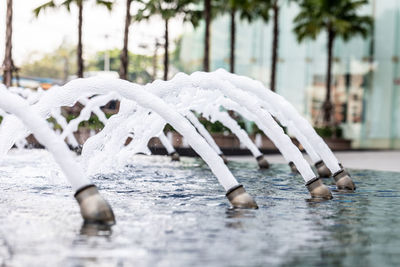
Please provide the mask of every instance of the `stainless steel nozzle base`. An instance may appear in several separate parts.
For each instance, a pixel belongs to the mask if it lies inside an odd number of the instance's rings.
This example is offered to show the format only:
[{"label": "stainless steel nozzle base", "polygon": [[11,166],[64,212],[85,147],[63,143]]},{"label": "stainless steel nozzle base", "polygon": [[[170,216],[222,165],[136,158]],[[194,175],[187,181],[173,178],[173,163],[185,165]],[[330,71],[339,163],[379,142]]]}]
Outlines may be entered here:
[{"label": "stainless steel nozzle base", "polygon": [[260,169],[268,169],[270,166],[268,162],[264,157],[262,154],[261,156],[260,156],[256,158],[258,165]]},{"label": "stainless steel nozzle base", "polygon": [[320,178],[316,178],[314,179],[309,181],[306,185],[307,189],[309,190],[310,194],[313,198],[328,199],[328,200],[333,198],[331,193],[328,187],[323,184]]},{"label": "stainless steel nozzle base", "polygon": [[316,167],[319,177],[323,178],[327,178],[331,176],[332,174],[331,172],[323,161],[322,160],[317,162],[313,165]]},{"label": "stainless steel nozzle base", "polygon": [[258,209],[258,206],[252,197],[247,193],[242,185],[238,185],[234,187],[227,191],[226,196],[234,208]]},{"label": "stainless steel nozzle base", "polygon": [[224,163],[227,164],[228,162],[228,161],[227,157],[223,154],[218,155],[222,158]]},{"label": "stainless steel nozzle base", "polygon": [[299,173],[298,169],[297,168],[293,162],[289,162],[289,165],[291,169],[292,173],[297,173],[295,174]]},{"label": "stainless steel nozzle base", "polygon": [[170,154],[172,162],[173,161],[180,161],[180,155],[176,152],[174,152]]},{"label": "stainless steel nozzle base", "polygon": [[356,187],[349,174],[348,172],[343,169],[342,170],[334,174],[333,177],[336,183],[337,189],[342,190],[354,191],[356,188]]},{"label": "stainless steel nozzle base", "polygon": [[89,185],[80,189],[76,192],[75,197],[79,204],[81,213],[85,223],[92,224],[98,224],[111,225],[115,224],[115,219],[114,214],[111,207],[103,197],[99,193],[95,185]]}]

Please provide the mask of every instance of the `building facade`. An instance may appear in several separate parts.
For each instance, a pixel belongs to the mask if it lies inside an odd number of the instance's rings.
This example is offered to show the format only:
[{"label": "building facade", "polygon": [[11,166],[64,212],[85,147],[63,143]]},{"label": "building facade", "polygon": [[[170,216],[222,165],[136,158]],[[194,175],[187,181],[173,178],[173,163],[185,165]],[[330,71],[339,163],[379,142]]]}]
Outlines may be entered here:
[{"label": "building facade", "polygon": [[[352,139],[354,148],[400,149],[400,0],[374,0],[360,12],[374,17],[374,31],[368,39],[356,37],[347,42],[337,39],[334,45],[332,100],[334,104],[334,117],[337,124],[342,128],[344,137]],[[326,35],[322,32],[317,40],[298,43],[293,32],[293,19],[299,11],[295,3],[281,8],[280,21],[279,55],[276,90],[296,107],[298,111],[306,117],[316,126],[321,119],[321,106],[326,94],[325,85],[327,62]],[[237,20],[236,59],[236,73],[262,81],[267,87],[269,83],[272,45],[272,25],[258,20],[251,24]],[[211,69],[229,68],[230,37],[229,32],[230,21],[228,16],[213,20],[211,30]],[[203,54],[203,27],[195,29],[188,28],[183,37],[180,57],[186,73],[201,69]]]}]

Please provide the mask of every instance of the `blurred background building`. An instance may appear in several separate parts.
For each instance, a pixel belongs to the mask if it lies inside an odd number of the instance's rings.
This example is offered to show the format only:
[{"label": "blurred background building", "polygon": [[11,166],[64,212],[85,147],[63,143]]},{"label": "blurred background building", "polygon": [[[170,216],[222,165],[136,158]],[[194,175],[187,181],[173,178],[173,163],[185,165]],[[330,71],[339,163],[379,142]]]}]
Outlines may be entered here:
[{"label": "blurred background building", "polygon": [[[374,17],[374,30],[370,38],[364,39],[357,37],[346,43],[339,39],[334,43],[333,86],[334,118],[336,124],[343,130],[343,137],[353,139],[352,148],[372,148],[387,149],[400,148],[400,68],[399,64],[400,54],[400,1],[386,0],[374,0],[361,11]],[[326,35],[322,33],[316,41],[309,41],[299,44],[293,32],[293,19],[298,13],[298,5],[293,4],[282,6],[280,18],[279,57],[276,90],[291,102],[303,114],[317,126],[321,116],[321,107],[325,96],[326,56]],[[270,74],[272,26],[261,21],[256,21],[250,24],[237,18],[236,73],[248,76],[261,81],[268,86]],[[200,70],[203,56],[204,24],[197,28],[187,27],[182,39],[180,55],[182,70],[188,72]],[[229,16],[222,16],[213,21],[211,31],[211,70],[222,68],[229,69]]]}]

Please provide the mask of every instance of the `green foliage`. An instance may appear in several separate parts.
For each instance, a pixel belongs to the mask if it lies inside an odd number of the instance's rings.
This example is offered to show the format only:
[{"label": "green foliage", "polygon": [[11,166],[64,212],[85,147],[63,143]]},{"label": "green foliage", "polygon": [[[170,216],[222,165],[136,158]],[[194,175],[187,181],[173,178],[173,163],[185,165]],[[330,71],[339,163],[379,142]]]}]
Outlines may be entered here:
[{"label": "green foliage", "polygon": [[167,124],[164,129],[165,134],[167,132],[176,132],[176,130],[169,124]]},{"label": "green foliage", "polygon": [[38,17],[40,13],[46,9],[51,8],[55,8],[56,6],[54,1],[51,1],[47,2],[39,6],[33,10],[33,14],[34,13],[36,17]]},{"label": "green foliage", "polygon": [[270,17],[270,12],[272,8],[274,0],[231,0],[227,1],[219,1],[219,6],[216,8],[222,13],[229,12],[234,9],[239,15],[241,20],[247,20],[249,23],[257,19],[261,19],[265,21],[268,21]]},{"label": "green foliage", "polygon": [[369,2],[366,0],[303,0],[299,2],[300,8],[300,13],[295,17],[294,22],[295,26],[294,31],[297,36],[298,41],[300,42],[307,38],[315,40],[321,31],[327,31],[332,33],[334,37],[341,37],[345,42],[354,36],[359,35],[366,39],[372,27],[373,21],[371,16],[357,15],[358,10]]},{"label": "green foliage", "polygon": [[[78,127],[88,128],[91,129],[97,130],[98,129],[102,129],[104,126],[104,124],[100,121],[96,115],[92,114],[88,121],[83,121],[80,123]],[[73,120],[77,118],[78,117],[72,114],[68,114],[66,117],[66,120],[68,123]],[[106,117],[108,118],[113,114],[106,114]],[[52,122],[54,124],[57,122],[53,119],[55,121],[49,121]],[[50,119],[52,119],[51,117]],[[61,126],[60,127],[61,129]]]},{"label": "green foliage", "polygon": [[92,114],[92,115],[88,121],[84,121],[79,124],[79,127],[83,127],[91,129],[96,130],[104,128],[104,124],[99,120],[97,116]]},{"label": "green foliage", "polygon": [[260,129],[259,128],[254,122],[252,125],[253,126],[252,129],[252,134],[263,134],[263,131]]},{"label": "green foliage", "polygon": [[333,137],[342,138],[343,136],[343,132],[341,128],[339,127],[332,127],[327,126],[323,127],[316,127],[314,128],[318,135],[322,136],[320,137],[329,138]]},{"label": "green foliage", "polygon": [[164,20],[168,20],[179,15],[183,15],[183,20],[191,22],[195,26],[197,26],[200,20],[201,16],[201,11],[197,7],[199,0],[138,0],[137,2],[141,3],[142,5],[135,16],[133,18],[137,21],[147,20],[151,17],[155,15],[160,15]]},{"label": "green foliage", "polygon": [[232,132],[221,123],[222,122],[217,121],[213,123],[209,121],[204,118],[200,118],[199,120],[205,127],[210,133],[230,133]]},{"label": "green foliage", "polygon": [[112,10],[113,2],[101,0],[96,0],[96,4],[98,5],[102,5],[104,6],[110,11]]},{"label": "green foliage", "polygon": [[[128,80],[144,83],[151,82],[152,78],[148,71],[152,71],[153,65],[153,57],[142,55],[137,55],[129,52],[128,78]],[[104,66],[104,57],[105,51],[101,51],[96,53],[94,57],[90,59],[87,68],[90,71],[96,71],[103,70]],[[120,62],[120,49],[108,50],[110,61],[110,70],[119,72]]]},{"label": "green foliage", "polygon": [[33,54],[30,56],[38,58],[34,60],[27,59],[20,67],[22,76],[40,77],[44,77],[57,79],[62,80],[67,80],[69,75],[76,72],[76,65],[71,63],[76,61],[76,49],[68,45],[62,45],[53,52],[47,53],[39,56],[39,59],[37,54]]},{"label": "green foliage", "polygon": [[72,120],[78,117],[72,114],[67,114],[66,119],[67,123],[68,123]]},{"label": "green foliage", "polygon": [[237,120],[237,122],[241,129],[245,130],[246,132],[246,128],[245,123],[243,120]]},{"label": "green foliage", "polygon": [[[210,133],[231,133],[231,131],[218,121],[214,123],[213,123],[209,121],[204,118],[199,118],[199,120]],[[170,132],[168,131],[176,132],[176,130],[169,124],[167,124],[164,129],[164,132]]]},{"label": "green foliage", "polygon": [[4,117],[0,116],[0,124],[2,122],[3,118]]},{"label": "green foliage", "polygon": [[[71,5],[73,4],[77,4],[75,5],[81,4],[86,1],[89,1],[87,0],[66,0],[58,4],[53,0],[51,0],[39,6],[33,10],[34,15],[37,17],[45,10],[50,9],[56,9],[62,7],[66,8],[69,12],[71,9]],[[97,0],[94,2],[98,5],[106,6],[105,7],[109,10],[111,10],[113,5],[113,1]]]},{"label": "green foliage", "polygon": [[[29,59],[21,65],[21,76],[41,77],[52,78],[62,80],[67,80],[68,76],[76,72],[76,65],[74,63],[76,59],[76,49],[70,46],[61,46],[53,52],[45,54],[40,57],[34,54],[31,56],[39,59],[32,60]],[[129,80],[144,83],[150,82],[152,78],[149,72],[152,72],[153,66],[153,57],[129,53],[129,57],[128,76]],[[100,71],[104,69],[104,55],[105,51],[100,51],[88,60],[87,70],[92,71]],[[120,49],[109,50],[110,60],[110,70],[118,72],[120,61]]]},{"label": "green foliage", "polygon": [[51,117],[46,120],[53,125],[53,129],[56,130],[62,130],[62,129],[61,125],[58,124],[55,118]]},{"label": "green foliage", "polygon": [[[264,132],[256,125],[258,124],[253,123],[252,126],[252,130],[251,134],[264,134]],[[281,127],[285,134],[288,134],[287,127],[282,126],[278,121],[276,121],[280,127]]]},{"label": "green foliage", "polygon": [[106,118],[108,119],[112,116],[116,114],[112,113],[105,113]]}]

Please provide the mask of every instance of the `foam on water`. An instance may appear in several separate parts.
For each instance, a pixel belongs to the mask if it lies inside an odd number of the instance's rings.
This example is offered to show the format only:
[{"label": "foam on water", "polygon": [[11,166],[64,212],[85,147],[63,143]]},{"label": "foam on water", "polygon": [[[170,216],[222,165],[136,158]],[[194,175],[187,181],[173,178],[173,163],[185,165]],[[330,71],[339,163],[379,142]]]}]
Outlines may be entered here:
[{"label": "foam on water", "polygon": [[260,210],[230,210],[221,187],[216,184],[214,176],[202,161],[183,157],[181,163],[173,165],[168,157],[150,156],[134,156],[135,164],[106,175],[98,175],[92,178],[113,206],[118,220],[111,233],[103,232],[98,236],[89,236],[80,232],[81,222],[79,210],[68,186],[55,180],[49,170],[56,168],[50,154],[44,150],[12,150],[0,164],[1,182],[0,245],[0,265],[11,266],[168,266],[208,266],[212,267],[239,266],[399,266],[398,248],[400,244],[399,217],[395,210],[400,209],[400,173],[352,170],[359,191],[351,194],[333,192],[334,200],[325,202],[307,202],[308,195],[301,180],[293,178],[285,165],[273,164],[268,172],[258,172],[255,163],[231,162],[230,167],[234,175],[248,186],[248,191],[255,196]]},{"label": "foam on water", "polygon": [[[112,161],[112,157],[127,159],[134,153],[143,152],[148,153],[147,142],[151,137],[160,135],[166,123],[177,124],[177,129],[198,153],[209,163],[211,168],[226,189],[237,183],[226,167],[219,160],[216,164],[211,160],[216,154],[223,154],[209,133],[193,114],[191,110],[201,109],[203,114],[213,108],[214,112],[208,112],[209,118],[215,120],[215,115],[226,124],[251,151],[255,155],[262,155],[245,132],[238,128],[237,123],[228,117],[221,115],[218,110],[219,106],[234,110],[243,116],[255,122],[274,143],[288,162],[293,162],[306,182],[316,177],[314,173],[299,151],[277,123],[272,116],[276,117],[299,140],[310,156],[313,163],[320,160],[320,154],[333,173],[337,171],[338,166],[337,161],[330,150],[305,119],[300,116],[288,102],[281,97],[265,89],[262,84],[245,77],[230,74],[222,70],[218,70],[214,73],[207,73],[197,72],[190,75],[179,74],[169,81],[156,81],[145,86],[141,86],[124,81],[97,78],[81,79],[73,81],[62,87],[46,92],[33,107],[45,118],[51,114],[51,110],[58,109],[62,106],[70,106],[79,101],[86,105],[79,117],[66,126],[62,134],[62,138],[69,137],[72,143],[76,145],[73,134],[80,122],[88,119],[93,111],[106,124],[104,133],[93,137],[85,145],[83,151],[84,162],[92,161],[87,166],[99,166],[102,158]],[[119,97],[136,102],[140,107],[117,118],[120,124],[125,125],[116,127],[107,127],[108,122],[98,106]],[[0,153],[4,153],[15,141],[17,136],[24,136],[27,132],[23,130],[24,126],[19,124],[12,118],[6,118],[1,127],[8,131],[1,131],[0,135],[4,139],[0,147]],[[167,139],[160,137],[170,153],[173,149]],[[124,146],[125,139],[130,136],[134,138],[128,146]],[[210,154],[210,146],[216,153]],[[193,126],[182,117],[186,116]],[[98,94],[104,95],[87,99]],[[137,109],[143,110],[140,114]],[[316,146],[320,148],[317,153]],[[95,156],[94,151],[99,152]]]},{"label": "foam on water", "polygon": [[72,156],[71,153],[65,143],[59,139],[55,133],[50,129],[45,120],[44,120],[34,112],[27,102],[16,95],[9,92],[4,86],[0,85],[0,92],[2,97],[0,99],[0,108],[10,113],[14,114],[32,131],[39,142],[46,146],[46,147],[52,154],[55,160],[60,166],[75,191],[80,188],[90,184],[90,182],[86,177],[80,167],[75,161]]},{"label": "foam on water", "polygon": [[38,109],[45,113],[55,105],[62,106],[69,106],[84,95],[106,94],[113,90],[123,97],[134,101],[142,107],[153,111],[163,118],[185,137],[195,151],[205,160],[226,190],[238,184],[234,177],[223,163],[222,159],[212,150],[204,139],[196,132],[195,128],[170,105],[166,103],[161,99],[145,90],[140,86],[121,80],[114,80],[98,78],[89,78],[87,79],[80,79],[72,81],[56,90],[50,90],[48,94],[44,95],[37,104]]}]

